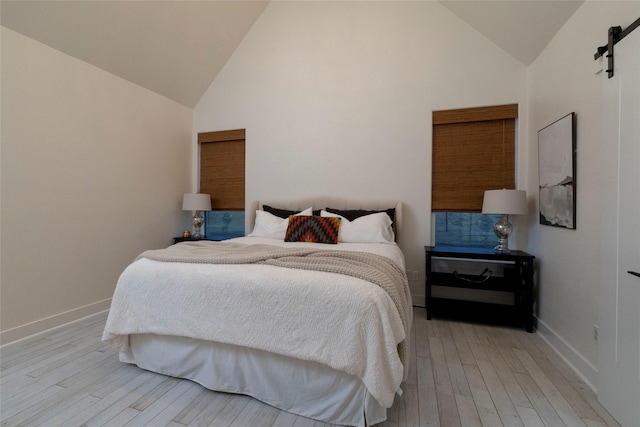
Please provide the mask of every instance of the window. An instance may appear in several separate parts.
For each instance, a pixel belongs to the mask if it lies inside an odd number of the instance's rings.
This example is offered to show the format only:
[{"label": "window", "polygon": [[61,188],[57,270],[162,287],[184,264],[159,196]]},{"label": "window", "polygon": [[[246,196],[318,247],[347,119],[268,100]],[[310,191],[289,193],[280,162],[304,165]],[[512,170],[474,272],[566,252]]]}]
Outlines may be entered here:
[{"label": "window", "polygon": [[481,214],[484,190],[507,188],[511,189],[515,188],[516,121],[518,116],[518,104],[440,111],[433,111],[432,192],[432,208],[435,224],[435,245],[483,247],[495,246],[496,238],[492,227],[500,216]]},{"label": "window", "polygon": [[205,228],[207,238],[213,240],[225,240],[231,238],[245,236],[245,211],[233,211],[225,210],[223,211],[209,211],[205,213]]},{"label": "window", "polygon": [[435,243],[439,246],[485,247],[490,248],[496,246],[497,238],[493,230],[493,226],[499,219],[501,215],[489,215],[485,214],[468,212],[464,213],[456,212],[438,212],[434,214],[435,218]]},{"label": "window", "polygon": [[245,129],[199,133],[198,138],[200,149],[200,192],[211,195],[212,211],[205,212],[205,227],[207,238],[221,240],[244,235],[245,185]]}]

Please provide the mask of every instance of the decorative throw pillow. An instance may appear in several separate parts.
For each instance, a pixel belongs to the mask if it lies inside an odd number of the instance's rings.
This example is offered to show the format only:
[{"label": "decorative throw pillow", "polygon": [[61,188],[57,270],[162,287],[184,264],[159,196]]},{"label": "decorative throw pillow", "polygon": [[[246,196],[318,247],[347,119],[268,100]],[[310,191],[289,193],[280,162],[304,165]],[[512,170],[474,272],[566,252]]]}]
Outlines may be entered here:
[{"label": "decorative throw pillow", "polygon": [[384,210],[345,210],[330,208],[328,207],[324,210],[331,213],[337,214],[345,218],[350,221],[353,221],[358,218],[372,214],[383,212],[388,215],[392,222],[395,221],[395,208],[391,208]]},{"label": "decorative throw pillow", "polygon": [[[259,237],[283,240],[288,226],[288,218],[283,219],[265,211],[257,210],[256,215],[255,224],[252,232],[247,236],[252,237]],[[295,215],[312,215],[312,208],[310,207]]]},{"label": "decorative throw pillow", "polygon": [[[264,211],[268,212],[278,217],[283,218],[287,218],[292,215],[296,215],[307,211],[300,211],[283,209],[277,208],[267,205],[263,205],[262,207]],[[320,210],[314,210],[308,215],[313,215],[320,216]]]},{"label": "decorative throw pillow", "polygon": [[305,216],[290,216],[288,226],[285,236],[284,242],[307,242],[333,244],[337,244],[340,224],[341,219],[333,217]]},{"label": "decorative throw pillow", "polygon": [[351,221],[337,214],[321,210],[322,217],[334,217],[341,218],[341,224],[339,232],[339,241],[347,243],[393,243],[395,238],[390,217],[385,212],[381,212],[362,216]]},{"label": "decorative throw pillow", "polygon": [[265,211],[271,213],[271,214],[281,218],[287,218],[287,220],[289,216],[298,214],[300,211],[282,209],[269,206],[270,205],[263,205],[262,208]]}]

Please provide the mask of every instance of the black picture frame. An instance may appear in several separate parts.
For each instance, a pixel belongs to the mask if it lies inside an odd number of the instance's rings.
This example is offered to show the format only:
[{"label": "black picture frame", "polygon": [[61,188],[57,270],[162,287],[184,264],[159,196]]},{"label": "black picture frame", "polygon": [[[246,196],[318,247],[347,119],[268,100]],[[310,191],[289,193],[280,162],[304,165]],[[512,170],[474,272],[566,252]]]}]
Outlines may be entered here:
[{"label": "black picture frame", "polygon": [[540,224],[571,229],[576,229],[576,148],[577,144],[576,135],[576,112],[572,112],[538,131],[539,194],[539,212]]}]

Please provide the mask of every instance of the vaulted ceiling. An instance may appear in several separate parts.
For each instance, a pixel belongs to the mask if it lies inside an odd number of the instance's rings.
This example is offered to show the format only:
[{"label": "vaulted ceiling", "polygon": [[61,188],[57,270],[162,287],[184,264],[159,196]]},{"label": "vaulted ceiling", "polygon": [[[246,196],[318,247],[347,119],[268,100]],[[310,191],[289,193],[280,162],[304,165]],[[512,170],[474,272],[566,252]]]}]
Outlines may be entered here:
[{"label": "vaulted ceiling", "polygon": [[[267,6],[269,1],[192,1],[184,0],[162,1],[126,1],[110,0],[84,1],[50,0],[42,1],[2,0],[0,4],[1,22],[4,26],[187,106],[193,108]],[[529,65],[538,55],[584,0],[439,0],[441,4],[525,65]]]},{"label": "vaulted ceiling", "polygon": [[0,7],[2,25],[68,54],[190,107],[194,107],[267,5],[266,1],[125,1],[112,0],[84,1],[48,0],[44,1],[2,0]]}]

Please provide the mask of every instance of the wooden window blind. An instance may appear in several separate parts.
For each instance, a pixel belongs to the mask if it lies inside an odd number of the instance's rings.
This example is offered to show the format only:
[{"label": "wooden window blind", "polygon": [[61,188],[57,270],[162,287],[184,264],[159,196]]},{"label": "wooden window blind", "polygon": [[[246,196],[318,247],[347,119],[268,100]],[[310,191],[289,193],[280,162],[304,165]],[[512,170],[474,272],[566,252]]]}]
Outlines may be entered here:
[{"label": "wooden window blind", "polygon": [[433,111],[432,186],[432,212],[481,212],[484,192],[491,189],[515,189],[515,129],[518,112],[517,104],[499,106],[440,111]]},{"label": "wooden window blind", "polygon": [[200,149],[200,192],[211,195],[212,210],[245,210],[245,129],[199,133],[198,138]]}]

